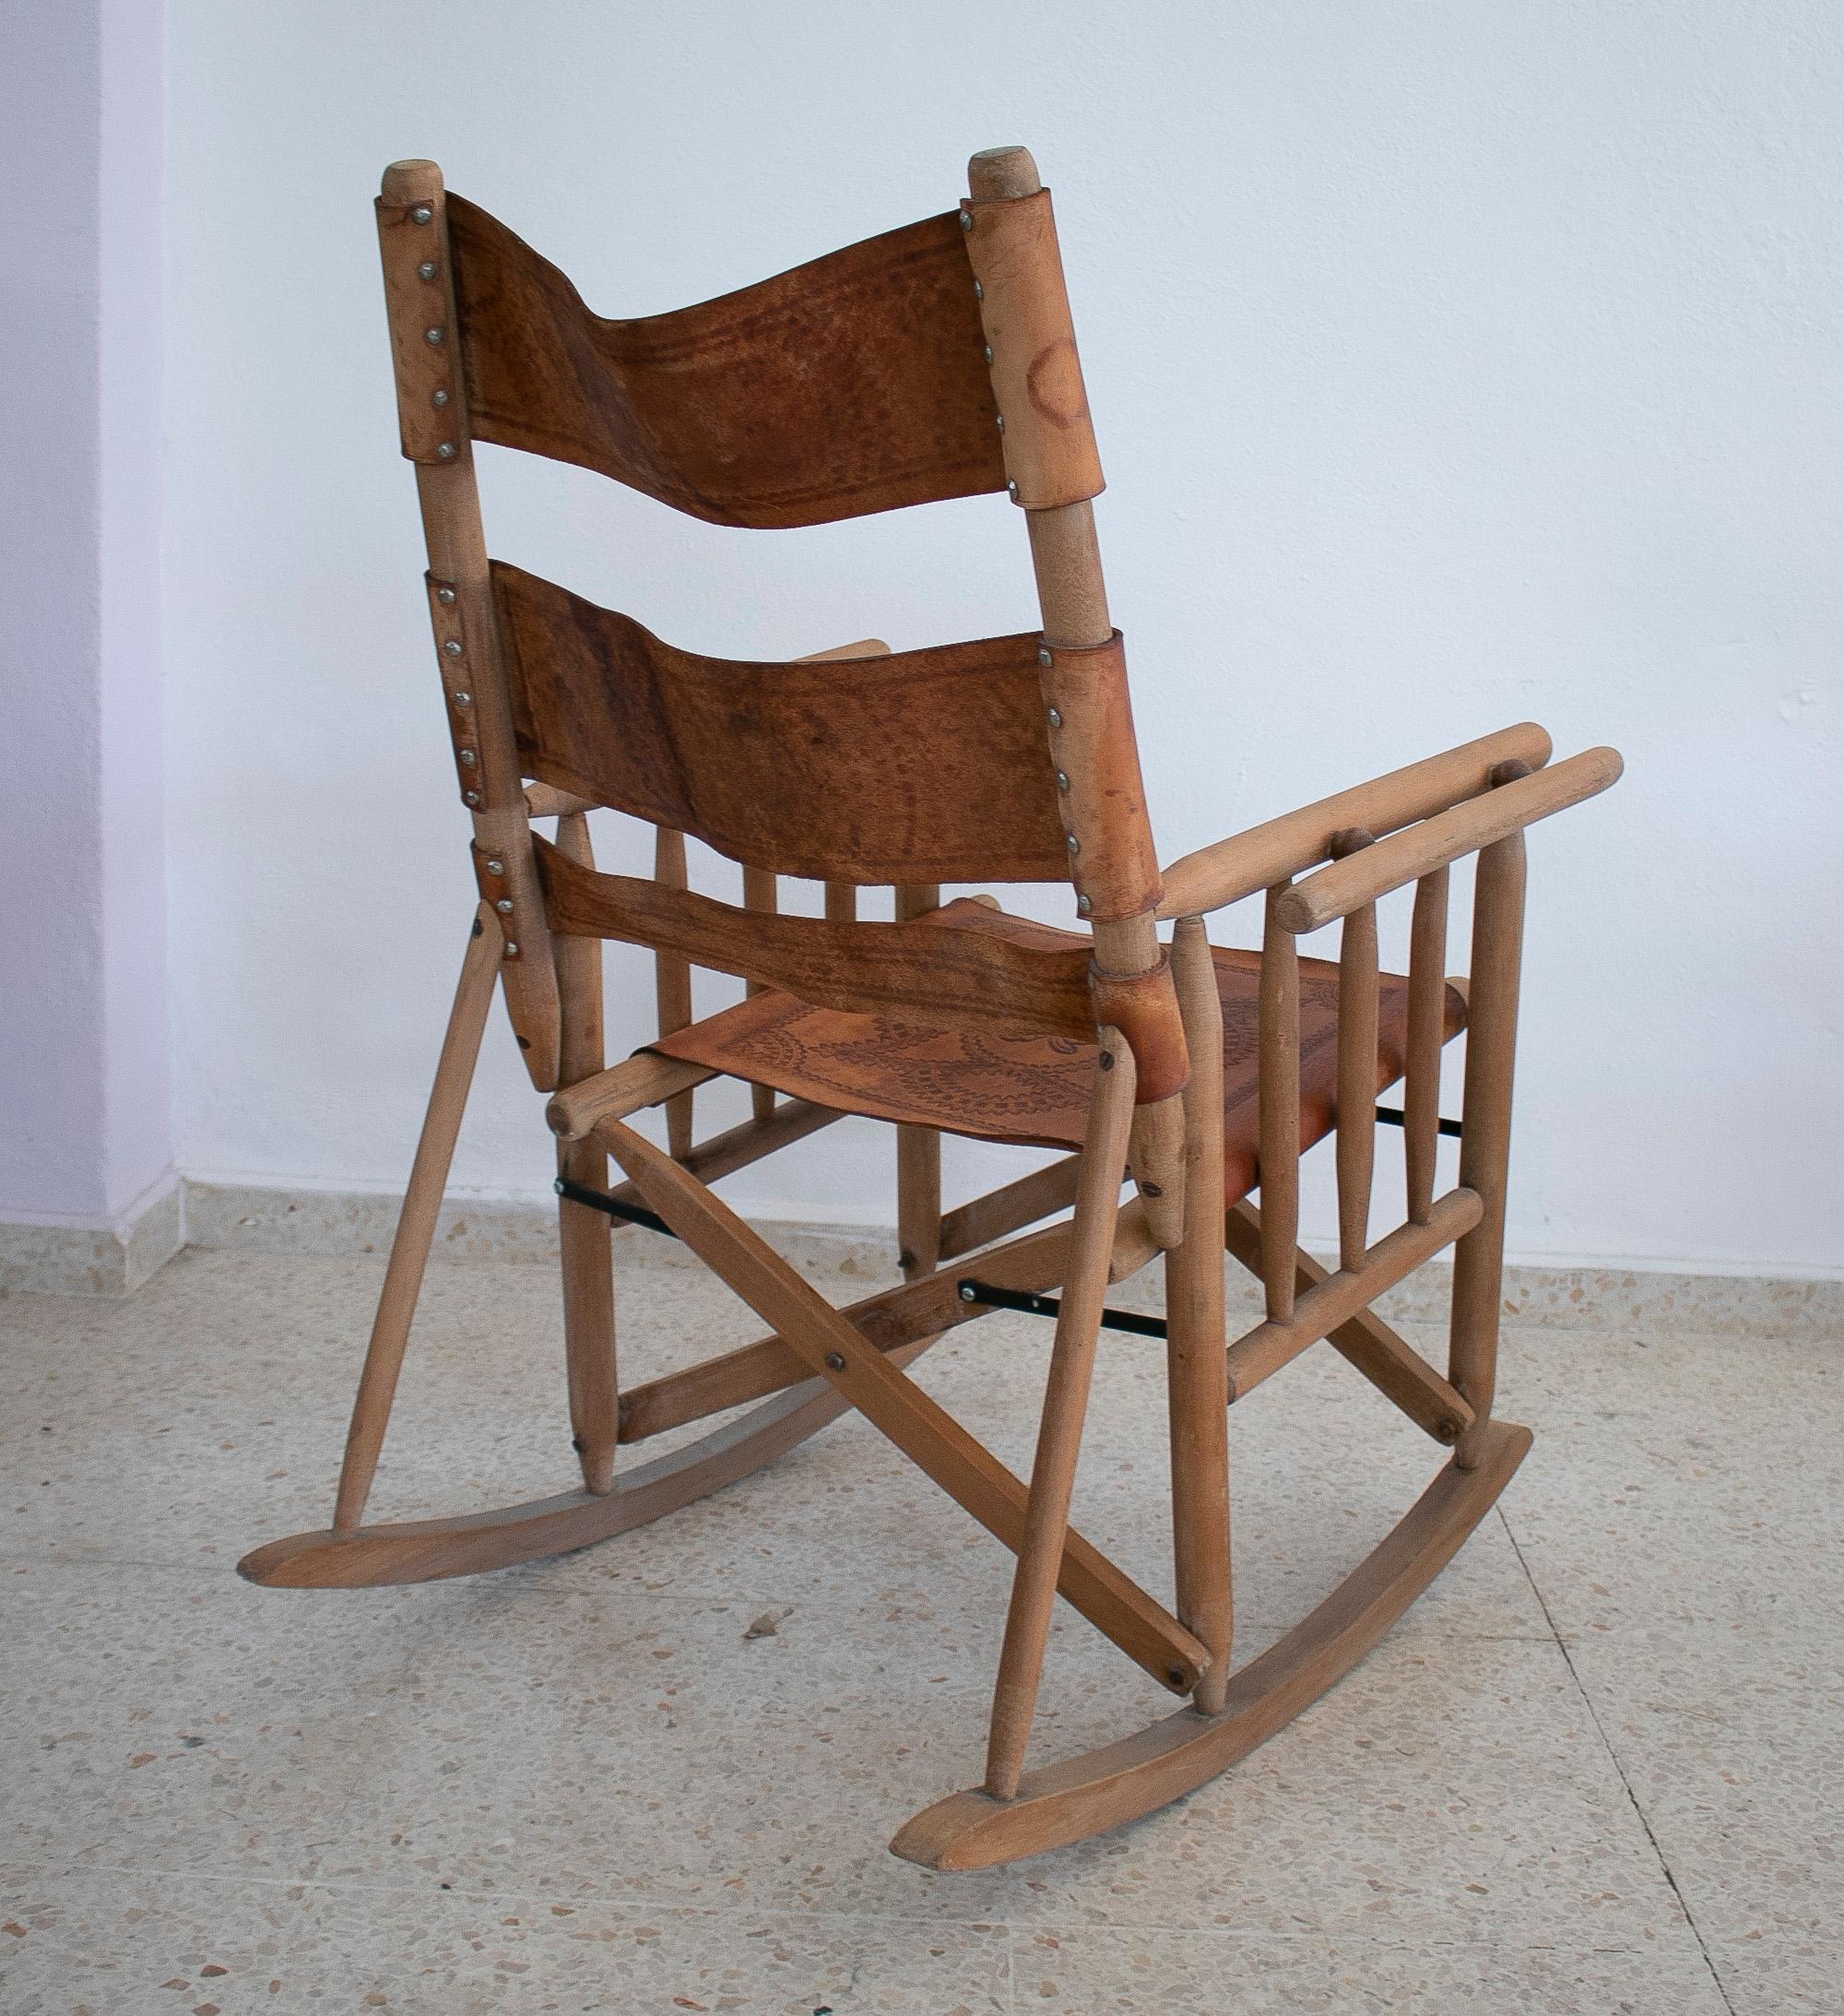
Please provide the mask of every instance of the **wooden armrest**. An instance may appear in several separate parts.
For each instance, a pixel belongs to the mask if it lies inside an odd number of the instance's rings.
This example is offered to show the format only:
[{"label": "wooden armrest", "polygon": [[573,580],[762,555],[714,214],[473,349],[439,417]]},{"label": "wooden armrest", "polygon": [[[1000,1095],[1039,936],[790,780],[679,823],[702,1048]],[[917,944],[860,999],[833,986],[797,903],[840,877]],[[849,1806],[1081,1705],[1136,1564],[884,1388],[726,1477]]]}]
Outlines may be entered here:
[{"label": "wooden armrest", "polygon": [[1480,850],[1530,824],[1603,791],[1619,778],[1624,766],[1618,752],[1602,746],[1490,790],[1326,867],[1293,886],[1273,904],[1272,916],[1282,929],[1296,934],[1315,930],[1466,855]]},{"label": "wooden armrest", "polygon": [[1163,919],[1202,914],[1232,904],[1330,859],[1332,837],[1344,829],[1362,826],[1380,837],[1486,790],[1495,766],[1514,760],[1540,771],[1553,748],[1548,734],[1537,724],[1523,722],[1359,785],[1194,852],[1163,872],[1164,896],[1156,915]]}]

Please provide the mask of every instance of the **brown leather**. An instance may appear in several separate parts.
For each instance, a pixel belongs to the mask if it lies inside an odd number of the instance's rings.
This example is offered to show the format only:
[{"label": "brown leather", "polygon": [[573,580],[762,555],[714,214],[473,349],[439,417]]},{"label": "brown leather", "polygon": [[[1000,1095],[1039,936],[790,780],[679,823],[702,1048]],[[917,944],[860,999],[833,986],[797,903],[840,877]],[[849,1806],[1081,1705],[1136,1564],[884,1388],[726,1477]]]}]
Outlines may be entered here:
[{"label": "brown leather", "polygon": [[[778,990],[764,993],[650,1046],[661,1053],[695,1062],[834,1109],[974,1137],[1049,1147],[1081,1146],[1099,1054],[1093,1041],[1014,1036],[912,1014],[845,1014],[816,1008]],[[1259,1182],[1256,1075],[1259,953],[1213,947],[1213,960],[1223,1014],[1226,1204],[1247,1194]],[[1327,961],[1300,961],[1302,1148],[1325,1136],[1335,1123],[1337,966]],[[1379,984],[1377,1090],[1403,1073],[1406,1043],[1407,982],[1386,974]],[[1464,1026],[1464,1002],[1452,987],[1446,993],[1448,1038]]]},{"label": "brown leather", "polygon": [[748,527],[797,527],[1005,488],[1006,470],[962,231],[954,211],[883,234],[706,303],[637,320],[606,320],[588,312],[568,279],[484,211],[452,193],[446,202],[473,437],[586,466],[708,522]]},{"label": "brown leather", "polygon": [[[458,369],[450,273],[441,253],[443,240],[439,205],[390,204],[380,198],[375,205],[398,398],[401,453],[414,461],[436,465],[453,459],[468,436],[465,393]],[[428,221],[419,221],[414,212],[420,208],[430,210]]]},{"label": "brown leather", "polygon": [[519,747],[526,774],[703,840],[751,867],[813,878],[875,883],[1066,879],[1070,872],[1046,738],[1035,636],[1022,635],[857,658],[766,663],[717,660],[674,649],[632,621],[498,562],[492,569]]},{"label": "brown leather", "polygon": [[1136,917],[1157,907],[1161,894],[1158,862],[1145,804],[1120,634],[1116,630],[1105,644],[1085,648],[1043,646],[1038,652],[1040,682],[1051,757],[1057,772],[1069,856],[1065,871],[1096,922]]},{"label": "brown leather", "polygon": [[1162,952],[1158,966],[1138,976],[1106,974],[1097,966],[1091,967],[1091,986],[1096,1026],[1118,1027],[1133,1052],[1136,1068],[1135,1104],[1151,1105],[1182,1092],[1189,1082],[1189,1061],[1182,1017],[1172,979],[1169,955]]},{"label": "brown leather", "polygon": [[740,909],[644,879],[600,873],[583,868],[536,835],[534,847],[551,930],[569,935],[610,938],[680,954],[697,965],[789,990],[815,1005],[854,1013],[916,1012],[949,1024],[969,1023],[1092,1040],[1096,1026],[1089,989],[1088,942],[1005,919],[968,899],[915,923],[845,922]]},{"label": "brown leather", "polygon": [[991,349],[991,383],[1002,416],[1005,468],[1018,503],[1027,509],[1048,508],[1089,499],[1101,492],[1104,483],[1075,340],[1048,190],[1013,200],[963,203],[968,259],[981,288],[980,309],[986,344]]}]

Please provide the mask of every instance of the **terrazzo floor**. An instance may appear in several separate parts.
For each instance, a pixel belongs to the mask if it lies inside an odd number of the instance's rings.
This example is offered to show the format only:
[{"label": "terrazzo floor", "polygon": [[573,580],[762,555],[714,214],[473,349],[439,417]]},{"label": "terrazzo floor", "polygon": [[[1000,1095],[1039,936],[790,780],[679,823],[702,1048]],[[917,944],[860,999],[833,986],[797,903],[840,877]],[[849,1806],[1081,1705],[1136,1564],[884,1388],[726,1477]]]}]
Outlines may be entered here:
[{"label": "terrazzo floor", "polygon": [[[1844,1422],[1839,1344],[1782,1336],[1526,1328],[1507,1334],[1501,1410],[1538,1430],[1525,1468],[1449,1570],[1356,1673],[1224,1778],[1138,1826],[1003,1871],[940,1877],[893,1859],[885,1844],[909,1812],[977,1776],[1009,1559],[863,1424],[847,1418],[743,1486],[596,1550],[496,1575],[403,1590],[311,1595],[253,1589],[232,1569],[252,1543],[323,1523],[380,1261],[190,1251],[125,1303],[14,1297],[0,1302],[0,2010],[27,2012],[743,2011],[754,2016],[1445,2011],[1768,2016],[1844,2011]],[[375,1503],[384,1516],[482,1507],[567,1485],[553,1275],[541,1266],[457,1261],[433,1267]],[[1324,1346],[1238,1407],[1233,1423],[1240,1656],[1269,1643],[1387,1530],[1440,1459]],[[1157,1590],[1167,1585],[1160,1347],[1118,1334],[1105,1342],[1076,1518]],[[923,1382],[1019,1466],[1028,1464],[1049,1326],[999,1315],[947,1339],[920,1366]],[[1162,1713],[1166,1701],[1068,1611],[1055,1631],[1034,1757],[1090,1746]],[[757,1333],[723,1290],[680,1268],[633,1267],[621,1275],[622,1364],[632,1380]]]}]

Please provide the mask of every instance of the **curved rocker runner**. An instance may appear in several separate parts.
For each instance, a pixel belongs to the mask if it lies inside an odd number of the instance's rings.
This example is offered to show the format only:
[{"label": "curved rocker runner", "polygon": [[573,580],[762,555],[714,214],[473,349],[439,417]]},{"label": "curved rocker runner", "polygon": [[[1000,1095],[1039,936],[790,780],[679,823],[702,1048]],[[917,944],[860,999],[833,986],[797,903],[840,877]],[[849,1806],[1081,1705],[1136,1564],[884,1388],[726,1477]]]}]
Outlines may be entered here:
[{"label": "curved rocker runner", "polygon": [[[366,1587],[474,1572],[589,1546],[740,1480],[854,1407],[1017,1557],[980,1782],[915,1816],[892,1847],[941,1869],[999,1863],[1076,1841],[1180,1797],[1271,1735],[1355,1664],[1459,1548],[1517,1469],[1531,1436],[1493,1415],[1528,825],[1611,786],[1621,761],[1602,748],[1552,765],[1549,737],[1529,723],[1480,738],[1160,866],[1145,810],[1121,637],[1107,611],[1091,504],[1103,486],[1049,201],[1026,152],[976,154],[958,208],[693,308],[629,322],[597,317],[558,271],[418,160],[390,168],[377,207],[404,454],[415,467],[430,563],[425,584],[479,904],[352,1413],[331,1526],[257,1548],[241,1571],[268,1587]],[[1034,632],[902,652],[870,639],[782,663],[705,658],[486,553],[472,449],[480,440],[583,465],[710,523],[785,528],[988,493],[1023,512],[1042,622]],[[567,1405],[581,1488],[497,1511],[378,1525],[364,1520],[466,1099],[496,990],[556,1138]],[[1395,1530],[1292,1633],[1235,1668],[1227,1421],[1232,1405],[1322,1340],[1431,1437],[1446,1462]],[[902,1286],[836,1309],[716,1197],[710,1185],[849,1113],[894,1124]],[[1141,1585],[1071,1525],[1072,1489],[1097,1348],[1115,1326],[1163,1334],[1168,1379],[1174,1565],[1169,1602]],[[616,1375],[613,1221],[679,1238],[762,1317],[760,1340],[623,1391]],[[1037,1310],[1056,1322],[1034,1461],[1021,1479],[906,1374],[933,1340],[998,1307]],[[1185,1704],[1087,1756],[1025,1768],[1047,1637],[1059,1596]],[[612,1067],[604,1055],[602,940],[653,952],[658,1039]],[[1448,1358],[1437,1370],[1375,1314],[1377,1297],[1452,1248]],[[941,1133],[1065,1150],[1034,1174],[943,1211]],[[1340,1251],[1329,1268],[1299,1250],[1299,1158],[1326,1138],[1336,1159]],[[1055,931],[942,883],[1060,882],[1078,928]],[[625,814],[655,829],[652,876],[597,872],[588,814]],[[1403,1130],[1402,1222],[1370,1238],[1377,1120]],[[1450,869],[1475,860],[1470,978],[1445,977]],[[751,1118],[699,1142],[696,1090],[724,1074],[751,1085]],[[1109,1312],[1108,1287],[1156,1261],[1165,1272],[1164,1323]],[[688,835],[741,868],[740,907],[690,890]],[[1263,1320],[1232,1340],[1225,1321],[1224,1251],[1260,1279]],[[1212,945],[1207,916],[1259,897],[1259,950]],[[1379,970],[1377,906],[1410,907],[1407,974]],[[1443,1047],[1465,1031],[1464,1101],[1457,1121],[1438,1110]],[[742,980],[735,1006],[694,1017],[694,966]],[[631,1466],[622,1447],[723,1415],[703,1437]],[[823,883],[822,917],[782,912],[782,876]],[[890,920],[859,919],[859,889],[892,888]],[[1334,957],[1301,957],[1297,940],[1337,923]],[[1457,1180],[1438,1188],[1437,1143],[1459,1133]],[[629,1123],[662,1108],[664,1148]]]}]

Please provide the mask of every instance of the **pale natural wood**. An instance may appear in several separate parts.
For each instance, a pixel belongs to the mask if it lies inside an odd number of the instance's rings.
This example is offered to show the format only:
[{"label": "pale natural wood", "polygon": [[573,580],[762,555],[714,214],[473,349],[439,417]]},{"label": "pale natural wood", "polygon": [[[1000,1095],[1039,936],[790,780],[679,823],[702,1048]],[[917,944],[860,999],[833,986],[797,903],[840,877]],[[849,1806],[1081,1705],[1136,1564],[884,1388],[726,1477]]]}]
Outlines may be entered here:
[{"label": "pale natural wood", "polygon": [[[1442,1444],[1452,1444],[1473,1418],[1472,1410],[1452,1386],[1372,1310],[1365,1307],[1328,1333],[1326,1340],[1424,1432]],[[1228,1208],[1223,1224],[1224,1244],[1231,1255],[1258,1278],[1263,1274],[1260,1216],[1246,1199]],[[1329,1271],[1303,1251],[1295,1254],[1296,1294],[1302,1295],[1329,1278]]]},{"label": "pale natural wood", "polygon": [[1223,1712],[1207,1717],[1188,1707],[1128,1737],[1029,1774],[1010,1801],[994,1800],[982,1790],[957,1793],[916,1815],[891,1843],[895,1855],[933,1868],[957,1870],[994,1866],[1068,1845],[1154,1811],[1207,1782],[1275,1734],[1358,1663],[1454,1555],[1497,1499],[1531,1445],[1530,1430],[1511,1423],[1494,1423],[1482,1439],[1480,1463],[1472,1472],[1448,1464],[1397,1527],[1336,1590],[1278,1642],[1232,1678]]},{"label": "pale natural wood", "polygon": [[[565,1350],[573,1440],[587,1490],[600,1495],[611,1488],[618,1425],[618,1386],[610,1225],[605,1215],[560,1197],[559,1229]],[[604,1064],[602,955],[598,941],[559,936],[554,942],[561,1014],[559,1079],[567,1085],[597,1076]],[[597,1190],[607,1188],[607,1155],[592,1139],[559,1142],[557,1160],[559,1178]],[[586,815],[572,812],[558,821],[557,846],[572,859],[592,868],[594,860]]]},{"label": "pale natural wood", "polygon": [[[825,1300],[721,1202],[667,1156],[620,1122],[605,1122],[597,1132],[668,1225],[817,1371],[821,1372],[944,1490],[1014,1552],[1024,1539],[1027,1491],[1024,1486],[928,1395],[900,1373],[854,1325]],[[1174,1690],[1187,1691],[1195,1684],[1204,1649],[1174,1618],[1096,1549],[1071,1530],[1063,1553],[1058,1588],[1065,1596],[1141,1666]]]},{"label": "pale natural wood", "polygon": [[1479,1224],[1483,1207],[1477,1192],[1460,1186],[1435,1202],[1426,1225],[1403,1225],[1376,1243],[1359,1273],[1333,1273],[1297,1298],[1290,1317],[1260,1323],[1228,1347],[1230,1399],[1240,1399],[1317,1341],[1324,1337],[1435,1254]]},{"label": "pale natural wood", "polygon": [[1286,885],[1269,891],[1258,1002],[1258,1087],[1263,1273],[1267,1313],[1271,1322],[1284,1322],[1293,1316],[1294,1297],[1294,1258],[1298,1234],[1299,1094],[1300,1058],[1298,964],[1293,938],[1277,924],[1276,910]]},{"label": "pale natural wood", "polygon": [[1606,747],[1589,750],[1542,771],[1527,775],[1396,834],[1357,855],[1322,869],[1294,884],[1281,907],[1281,919],[1287,930],[1305,934],[1439,868],[1609,789],[1623,773],[1619,753]]},{"label": "pale natural wood", "polygon": [[[1343,920],[1341,943],[1336,1077],[1336,1160],[1341,1270],[1353,1274],[1364,1265],[1374,1171],[1376,1123],[1374,1112],[1377,1071],[1378,987],[1377,926],[1374,904],[1350,912]],[[1333,849],[1341,858],[1375,844],[1370,831],[1357,827],[1338,837]]]},{"label": "pale natural wood", "polygon": [[[451,688],[467,691],[479,754],[479,803],[469,806],[477,846],[504,864],[507,892],[514,906],[504,941],[519,952],[502,960],[506,1002],[533,1085],[549,1092],[558,1082],[559,1003],[544,905],[536,876],[508,687],[494,608],[471,444],[458,432],[452,460],[414,464],[431,577],[453,586],[464,654],[443,669]],[[430,160],[394,163],[384,177],[380,197],[387,204],[428,206],[429,250],[439,269],[433,287],[440,302],[445,346],[459,381],[466,379],[454,295],[443,184],[440,170]],[[414,348],[424,341],[422,329],[407,326],[407,312],[400,303],[393,307],[393,343]]]},{"label": "pale natural wood", "polygon": [[[897,1125],[897,1196],[899,1263],[906,1280],[932,1273],[941,1253],[941,1143],[938,1130],[907,1124]],[[916,921],[941,906],[938,884],[898,885],[894,893],[894,916],[898,922]]]},{"label": "pale natural wood", "polygon": [[[1463,1465],[1477,1462],[1495,1393],[1526,874],[1525,845],[1520,830],[1492,844],[1480,856],[1475,884],[1460,1180],[1483,1200],[1480,1223],[1456,1250],[1451,1303],[1448,1378],[1475,1411],[1475,1421],[1460,1440],[1457,1454]],[[1511,781],[1491,795],[1507,796],[1522,787]]]},{"label": "pale natural wood", "polygon": [[1185,1237],[1166,1256],[1167,1372],[1176,1615],[1206,1645],[1211,1659],[1195,1692],[1196,1706],[1206,1714],[1221,1710],[1228,1683],[1233,1629],[1227,1423],[1226,1334],[1223,1255],[1223,1087],[1222,1013],[1212,954],[1200,919],[1180,919],[1173,935],[1173,966],[1193,1072],[1185,1097],[1188,1145]]},{"label": "pale natural wood", "polygon": [[950,1211],[942,1218],[940,1259],[944,1262],[969,1253],[1005,1235],[1070,1207],[1073,1201],[1081,1156],[1073,1153]]},{"label": "pale natural wood", "polygon": [[379,1458],[483,1031],[502,961],[501,928],[491,907],[482,903],[475,914],[367,1349],[347,1440],[334,1513],[334,1531],[343,1536],[356,1530],[364,1510]]},{"label": "pale natural wood", "polygon": [[[717,1431],[619,1476],[608,1495],[573,1491],[483,1512],[367,1526],[348,1535],[330,1529],[296,1535],[255,1548],[238,1563],[238,1573],[260,1586],[304,1588],[359,1588],[411,1583],[495,1570],[579,1549],[650,1522],[751,1475],[845,1413],[849,1403],[821,1380],[810,1379]],[[892,1355],[892,1363],[906,1366],[933,1342],[928,1336]]]},{"label": "pale natural wood", "polygon": [[[742,870],[744,906],[750,911],[763,915],[774,915],[778,910],[778,878],[773,871],[754,869],[745,865]],[[774,1086],[753,1084],[750,1087],[752,1117],[759,1121],[766,1120],[775,1109],[776,1095]],[[746,997],[753,997],[763,990],[763,983],[751,980],[745,983]]]},{"label": "pale natural wood", "polygon": [[[562,1141],[583,1139],[601,1119],[621,1119],[635,1111],[657,1105],[718,1074],[711,1067],[686,1062],[644,1050],[554,1094],[545,1107],[547,1124]],[[595,947],[596,941],[575,941]]]},{"label": "pale natural wood", "polygon": [[527,783],[524,789],[526,816],[531,819],[557,817],[578,812],[585,813],[599,809],[596,800],[541,782]]},{"label": "pale natural wood", "polygon": [[[848,1116],[798,1098],[781,1101],[765,1121],[748,1120],[692,1147],[682,1165],[703,1181],[715,1181]],[[623,1183],[609,1193],[617,1202],[637,1204],[643,1201],[632,1183]]]},{"label": "pale natural wood", "polygon": [[1443,971],[1446,952],[1449,871],[1445,866],[1418,880],[1412,919],[1403,1133],[1408,1216],[1412,1223],[1425,1224],[1432,1204],[1436,1177],[1445,1010]]},{"label": "pale natural wood", "polygon": [[1091,1386],[1131,1119],[1135,1076],[1132,1052],[1119,1030],[1102,1029],[1096,1084],[1082,1155],[1067,1273],[1055,1334],[1025,1513],[994,1694],[987,1763],[986,1787],[995,1797],[1009,1798],[1018,1785],[1034,1712],[1069,1522],[1069,1512]]},{"label": "pale natural wood", "polygon": [[1201,848],[1162,871],[1164,892],[1159,913],[1163,919],[1206,912],[1231,905],[1330,860],[1334,835],[1360,825],[1380,836],[1426,818],[1486,789],[1495,765],[1516,758],[1536,770],[1548,762],[1552,745],[1548,734],[1534,723],[1521,723],[1399,769]]},{"label": "pale natural wood", "polygon": [[[662,1038],[687,1027],[693,1019],[692,966],[680,954],[661,949],[655,952],[657,1032]],[[685,835],[662,827],[656,829],[655,878],[663,887],[683,890],[689,886]],[[674,1156],[682,1160],[692,1145],[695,1090],[689,1086],[665,1101],[668,1147]]]}]

